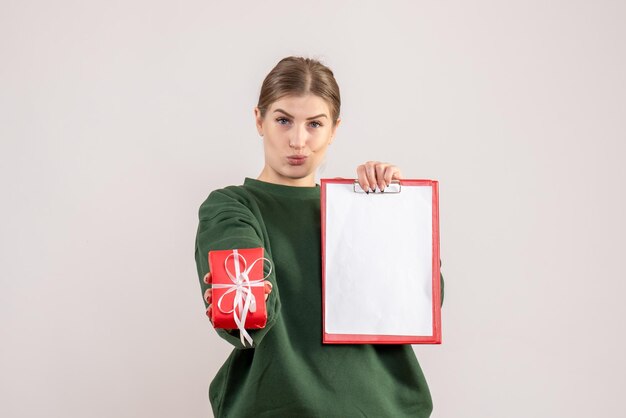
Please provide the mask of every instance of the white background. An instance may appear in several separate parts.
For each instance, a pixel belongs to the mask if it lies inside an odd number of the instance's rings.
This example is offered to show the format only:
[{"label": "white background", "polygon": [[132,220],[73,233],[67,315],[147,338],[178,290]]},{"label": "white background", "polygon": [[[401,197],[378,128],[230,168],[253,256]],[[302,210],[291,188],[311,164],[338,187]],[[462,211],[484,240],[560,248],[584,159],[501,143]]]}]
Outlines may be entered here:
[{"label": "white background", "polygon": [[321,176],[353,177],[357,164],[374,158],[399,165],[406,177],[440,180],[442,271],[446,279],[442,346],[415,347],[435,400],[434,418],[620,417],[623,413],[625,285],[623,262],[626,233],[624,183],[626,92],[626,4],[622,1],[318,1],[314,2],[132,1],[1,1],[0,6],[0,229],[0,416],[7,417],[209,417],[208,384],[230,350],[206,320],[193,257],[198,207],[212,189],[242,182],[244,176],[256,177],[262,166],[262,147],[251,116],[263,78],[281,57],[293,54],[319,58],[333,69],[341,88],[343,121]]}]

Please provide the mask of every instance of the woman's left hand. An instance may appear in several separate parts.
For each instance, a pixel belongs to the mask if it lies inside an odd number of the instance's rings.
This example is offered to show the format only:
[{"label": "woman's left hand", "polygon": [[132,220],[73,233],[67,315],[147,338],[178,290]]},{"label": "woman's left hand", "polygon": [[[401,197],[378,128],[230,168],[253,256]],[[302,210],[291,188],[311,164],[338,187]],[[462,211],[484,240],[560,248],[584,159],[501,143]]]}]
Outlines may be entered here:
[{"label": "woman's left hand", "polygon": [[363,190],[367,192],[373,192],[378,187],[381,191],[390,184],[392,180],[399,180],[403,178],[399,168],[392,164],[376,161],[369,161],[358,166],[357,169],[358,183]]}]

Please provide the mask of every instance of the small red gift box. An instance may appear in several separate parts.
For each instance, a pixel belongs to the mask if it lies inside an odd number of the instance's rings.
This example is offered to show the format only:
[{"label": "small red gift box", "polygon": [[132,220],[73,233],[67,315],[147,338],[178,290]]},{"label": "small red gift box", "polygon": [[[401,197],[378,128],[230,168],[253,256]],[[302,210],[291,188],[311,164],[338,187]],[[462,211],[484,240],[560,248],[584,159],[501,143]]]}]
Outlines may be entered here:
[{"label": "small red gift box", "polygon": [[240,329],[242,341],[249,336],[244,329],[256,329],[265,327],[267,320],[267,314],[265,302],[264,282],[265,278],[263,267],[264,257],[264,248],[258,248],[210,251],[207,256],[211,273],[212,301],[212,323],[215,328],[234,329]]}]

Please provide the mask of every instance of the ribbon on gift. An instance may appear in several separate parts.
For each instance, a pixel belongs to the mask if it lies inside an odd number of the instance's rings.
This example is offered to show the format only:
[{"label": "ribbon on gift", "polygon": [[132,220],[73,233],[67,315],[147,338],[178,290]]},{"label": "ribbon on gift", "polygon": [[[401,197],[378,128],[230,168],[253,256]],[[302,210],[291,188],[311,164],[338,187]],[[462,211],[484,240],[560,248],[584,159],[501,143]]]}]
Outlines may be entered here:
[{"label": "ribbon on gift", "polygon": [[[245,340],[252,346],[253,340],[245,328],[245,322],[248,312],[256,312],[256,299],[252,292],[252,287],[263,287],[265,279],[271,274],[272,266],[269,259],[262,257],[256,259],[248,267],[245,257],[240,254],[236,248],[232,253],[227,256],[225,260],[225,270],[228,276],[231,280],[233,284],[212,284],[212,288],[223,288],[228,290],[218,299],[217,306],[220,311],[226,314],[233,313],[233,318],[240,332],[240,339],[244,348],[246,345]],[[270,264],[269,272],[261,279],[255,280],[250,280],[249,274],[253,267],[259,261],[268,261]],[[221,305],[224,297],[231,292],[235,292],[232,310],[224,310]],[[228,268],[228,260],[234,258],[235,273]],[[240,260],[243,265],[243,270],[241,269]]]}]

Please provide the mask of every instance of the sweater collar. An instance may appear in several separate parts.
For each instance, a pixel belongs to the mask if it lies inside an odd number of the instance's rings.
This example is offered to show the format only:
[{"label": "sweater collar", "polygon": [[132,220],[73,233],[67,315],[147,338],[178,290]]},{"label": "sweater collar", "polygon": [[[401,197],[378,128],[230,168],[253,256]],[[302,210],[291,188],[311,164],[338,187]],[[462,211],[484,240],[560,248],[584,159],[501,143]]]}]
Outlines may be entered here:
[{"label": "sweater collar", "polygon": [[246,177],[244,181],[244,186],[266,192],[272,194],[297,198],[304,198],[315,197],[319,198],[320,194],[320,186],[317,184],[311,187],[303,187],[293,186],[271,183]]}]

